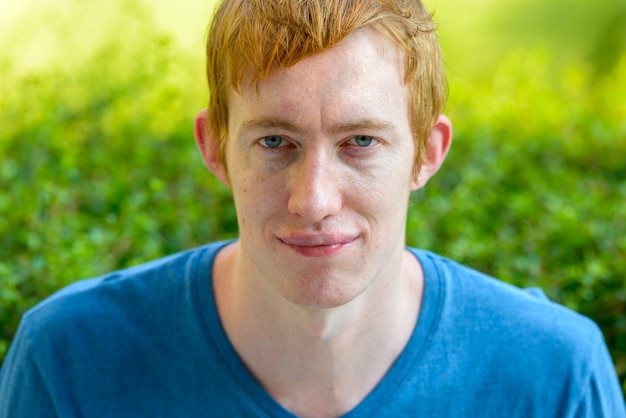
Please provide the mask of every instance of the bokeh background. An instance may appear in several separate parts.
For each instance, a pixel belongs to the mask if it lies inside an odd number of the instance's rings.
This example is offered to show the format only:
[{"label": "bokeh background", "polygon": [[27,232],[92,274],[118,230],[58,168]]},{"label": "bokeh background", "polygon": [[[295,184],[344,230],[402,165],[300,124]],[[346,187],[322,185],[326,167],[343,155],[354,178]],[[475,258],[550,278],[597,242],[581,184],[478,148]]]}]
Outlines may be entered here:
[{"label": "bokeh background", "polygon": [[[192,119],[208,98],[203,76],[203,38],[214,1],[110,0],[0,0],[0,363],[6,353],[23,312],[46,296],[77,279],[91,277],[211,241],[235,236],[237,227],[230,195],[205,169],[192,139]],[[541,287],[550,298],[595,319],[604,332],[624,388],[626,370],[626,2],[619,0],[473,0],[428,0],[427,5],[435,14],[450,80],[449,114],[455,125],[455,143],[442,170],[425,189],[413,195],[407,232],[409,244],[430,249],[517,285]]]}]

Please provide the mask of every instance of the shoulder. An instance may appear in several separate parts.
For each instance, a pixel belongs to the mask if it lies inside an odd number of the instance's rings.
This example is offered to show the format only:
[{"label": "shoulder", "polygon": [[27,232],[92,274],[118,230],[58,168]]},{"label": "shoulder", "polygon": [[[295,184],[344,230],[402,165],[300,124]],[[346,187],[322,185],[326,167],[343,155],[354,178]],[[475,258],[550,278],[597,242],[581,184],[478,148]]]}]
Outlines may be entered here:
[{"label": "shoulder", "polygon": [[572,310],[549,300],[540,288],[521,289],[449,259],[427,251],[414,250],[424,269],[427,279],[438,281],[441,287],[447,313],[457,315],[454,320],[475,322],[475,327],[492,329],[501,327],[512,333],[531,334],[538,338],[544,336],[553,341],[555,338],[570,339],[579,344],[581,338],[590,337],[596,338],[601,336],[599,329],[594,322]]},{"label": "shoulder", "polygon": [[[466,371],[467,383],[476,387],[492,386],[502,394],[516,394],[506,397],[506,402],[518,402],[528,405],[542,404],[555,410],[559,408],[574,408],[581,400],[594,380],[600,379],[610,391],[617,392],[615,373],[600,329],[592,320],[556,303],[549,301],[539,289],[523,290],[440,256],[426,251],[413,250],[424,267],[427,287],[435,282],[439,283],[440,291],[439,317],[430,348],[430,355],[440,360],[430,362],[447,371],[453,366]],[[490,399],[495,402],[499,396]]]},{"label": "shoulder", "polygon": [[[204,395],[229,379],[223,377],[215,381],[214,376],[222,371],[215,352],[207,348],[206,327],[195,288],[201,283],[210,288],[210,272],[214,256],[225,243],[216,243],[163,258],[141,265],[95,278],[77,282],[61,290],[30,310],[24,317],[0,372],[0,404],[8,403],[13,411],[47,411],[40,416],[50,416],[53,405],[62,416],[93,416],[108,409],[122,411],[141,410],[157,410],[160,404],[151,400],[155,393],[163,399],[188,399],[190,389],[201,390]],[[197,374],[198,367],[206,372],[200,378]],[[76,406],[78,411],[65,409]]]},{"label": "shoulder", "polygon": [[174,299],[178,296],[185,297],[184,293],[188,292],[189,280],[201,270],[203,274],[211,274],[205,271],[210,264],[213,257],[223,243],[215,243],[178,253],[129,268],[117,271],[95,278],[80,280],[62,289],[35,306],[24,315],[20,326],[24,338],[46,338],[55,334],[71,331],[72,326],[89,328],[97,326],[106,329],[108,323],[112,324],[117,318],[141,315],[148,317],[152,311],[164,306],[162,302]]}]

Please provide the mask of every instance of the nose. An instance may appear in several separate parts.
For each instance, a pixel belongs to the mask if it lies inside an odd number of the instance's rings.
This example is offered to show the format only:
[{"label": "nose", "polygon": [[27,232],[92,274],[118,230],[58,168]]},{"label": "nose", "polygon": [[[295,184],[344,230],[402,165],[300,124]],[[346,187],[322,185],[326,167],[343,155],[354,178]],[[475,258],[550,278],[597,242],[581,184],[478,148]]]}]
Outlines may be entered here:
[{"label": "nose", "polygon": [[293,166],[290,175],[288,208],[290,212],[298,215],[306,221],[312,223],[319,222],[328,217],[336,214],[341,210],[342,200],[340,183],[341,178],[333,167],[332,157],[321,152],[311,152],[307,155],[303,155],[299,161]]}]

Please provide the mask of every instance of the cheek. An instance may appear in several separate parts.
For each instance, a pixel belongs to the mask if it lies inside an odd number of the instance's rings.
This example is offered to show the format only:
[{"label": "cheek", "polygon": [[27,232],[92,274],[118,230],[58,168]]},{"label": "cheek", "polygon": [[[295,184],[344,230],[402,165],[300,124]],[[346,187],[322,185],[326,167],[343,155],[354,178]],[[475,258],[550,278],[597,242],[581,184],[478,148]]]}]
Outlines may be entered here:
[{"label": "cheek", "polygon": [[401,202],[407,201],[410,194],[411,181],[412,177],[412,165],[404,158],[387,158],[377,164],[375,168],[369,170],[367,176],[361,176],[353,180],[353,185],[356,189],[370,200],[374,206],[386,207],[392,205],[401,206]]},{"label": "cheek", "polygon": [[281,198],[280,194],[276,185],[277,181],[265,181],[257,175],[252,175],[248,176],[239,176],[232,182],[232,192],[239,220],[242,225],[258,222],[272,212]]},{"label": "cheek", "polygon": [[402,187],[397,182],[389,181],[385,178],[381,178],[378,182],[369,183],[362,187],[350,189],[349,195],[349,200],[344,201],[344,205],[354,210],[362,217],[366,219],[374,235],[387,234],[396,235],[398,228],[402,228],[404,224],[410,195],[408,185]]},{"label": "cheek", "polygon": [[349,187],[351,199],[356,199],[363,214],[371,220],[372,226],[378,225],[387,227],[391,224],[400,224],[406,217],[410,195],[411,173],[411,166],[396,161],[391,164],[373,172],[371,176],[360,179],[358,187]]}]

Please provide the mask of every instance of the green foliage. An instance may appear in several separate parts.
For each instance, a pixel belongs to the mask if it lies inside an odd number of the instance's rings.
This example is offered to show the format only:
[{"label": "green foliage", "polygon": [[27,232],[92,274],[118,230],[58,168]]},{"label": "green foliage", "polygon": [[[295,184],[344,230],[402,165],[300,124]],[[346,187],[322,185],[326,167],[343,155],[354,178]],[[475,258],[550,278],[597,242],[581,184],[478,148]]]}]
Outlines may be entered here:
[{"label": "green foliage", "polygon": [[[37,302],[76,279],[91,277],[215,240],[236,236],[236,219],[228,191],[205,170],[192,138],[193,115],[206,103],[201,67],[165,37],[156,35],[128,44],[112,41],[77,68],[62,70],[57,68],[24,76],[16,75],[6,63],[0,70],[0,233],[0,362],[24,312]],[[540,286],[553,299],[595,319],[603,329],[623,383],[626,378],[626,182],[626,101],[626,54],[600,79],[593,67],[550,67],[550,54],[540,50],[513,52],[493,76],[470,80],[452,77],[449,112],[456,128],[453,148],[444,167],[425,189],[415,193],[408,222],[408,243],[428,248],[520,286]]]},{"label": "green foliage", "polygon": [[[208,174],[196,149],[192,136],[193,116],[206,102],[200,69],[194,76],[180,70],[194,66],[178,55],[167,38],[155,38],[129,49],[113,42],[93,56],[86,64],[70,73],[56,70],[20,78],[5,68],[2,78],[4,96],[0,100],[0,153],[2,159],[0,177],[0,360],[4,355],[22,314],[35,303],[71,281],[101,274],[220,238],[231,237],[236,233],[236,221],[228,191]],[[132,53],[141,50],[140,60]]]},{"label": "green foliage", "polygon": [[450,63],[462,69],[466,77],[468,72],[474,75],[491,70],[510,54],[511,49],[547,47],[551,50],[551,60],[565,66],[583,58],[594,73],[604,75],[613,71],[626,51],[626,2],[611,0],[554,0],[547,2],[543,0],[509,0],[505,3],[494,0],[476,0],[469,2],[462,0],[425,0],[431,10],[435,10],[435,18],[441,25],[439,29],[440,39]]},{"label": "green foliage", "polygon": [[549,56],[541,51],[519,51],[501,66],[493,79],[464,84],[459,80],[452,80],[450,114],[457,127],[450,155],[440,173],[422,190],[415,194],[410,211],[408,230],[408,243],[434,250],[494,276],[522,287],[537,286],[545,290],[550,298],[594,319],[603,330],[622,381],[626,379],[626,207],[626,162],[626,101],[626,54],[613,73],[602,79],[593,79],[593,69],[566,68],[553,75],[546,72]]}]

